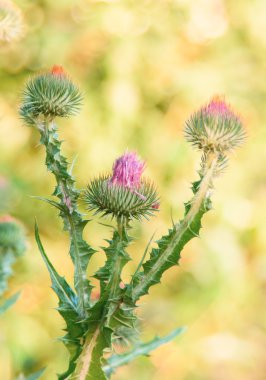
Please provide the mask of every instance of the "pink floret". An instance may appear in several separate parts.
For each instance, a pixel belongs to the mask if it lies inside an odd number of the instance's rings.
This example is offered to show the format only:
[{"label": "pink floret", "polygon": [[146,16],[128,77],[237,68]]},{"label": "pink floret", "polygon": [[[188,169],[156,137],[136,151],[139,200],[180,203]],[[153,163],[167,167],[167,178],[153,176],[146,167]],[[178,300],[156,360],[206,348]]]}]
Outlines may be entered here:
[{"label": "pink floret", "polygon": [[66,74],[63,67],[59,65],[54,65],[51,70],[52,71],[50,71],[52,75],[59,76],[66,76]]},{"label": "pink floret", "polygon": [[224,98],[219,96],[214,96],[211,100],[206,106],[202,107],[201,112],[204,116],[208,116],[219,117],[229,119],[233,119],[237,120],[239,119],[237,115],[235,114],[230,105],[225,102]]},{"label": "pink floret", "polygon": [[133,190],[139,187],[141,183],[141,177],[145,167],[145,163],[137,158],[136,153],[132,152],[127,152],[116,160],[113,166],[113,174],[109,182],[115,185],[119,185]]}]

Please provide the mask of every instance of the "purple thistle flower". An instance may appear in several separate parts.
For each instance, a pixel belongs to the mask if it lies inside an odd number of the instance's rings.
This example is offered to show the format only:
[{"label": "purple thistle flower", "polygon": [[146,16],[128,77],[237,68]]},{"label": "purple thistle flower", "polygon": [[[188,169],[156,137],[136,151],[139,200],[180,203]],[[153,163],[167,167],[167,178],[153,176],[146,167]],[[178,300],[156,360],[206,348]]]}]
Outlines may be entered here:
[{"label": "purple thistle flower", "polygon": [[145,167],[145,162],[141,161],[134,152],[127,152],[120,157],[114,162],[113,169],[113,174],[109,182],[113,185],[117,185],[128,188],[131,190],[137,189],[141,183],[141,177]]},{"label": "purple thistle flower", "polygon": [[143,172],[145,168],[145,162],[139,159],[135,152],[126,152],[114,162],[112,175],[101,176],[91,181],[84,194],[84,199],[87,205],[88,210],[95,211],[95,213],[101,213],[104,215],[111,215],[115,217],[129,221],[134,218],[139,220],[143,217],[148,218],[156,213],[159,209],[159,198],[155,187],[152,182],[142,177]]}]

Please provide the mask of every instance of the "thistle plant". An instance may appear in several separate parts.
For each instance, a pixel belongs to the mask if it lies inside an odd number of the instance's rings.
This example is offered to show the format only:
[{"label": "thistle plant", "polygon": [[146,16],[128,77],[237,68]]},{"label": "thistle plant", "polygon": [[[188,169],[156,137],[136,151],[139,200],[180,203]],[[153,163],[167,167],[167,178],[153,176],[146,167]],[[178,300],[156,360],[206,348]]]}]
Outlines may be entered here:
[{"label": "thistle plant", "polygon": [[[59,299],[58,311],[64,319],[66,334],[62,339],[69,351],[69,360],[68,369],[57,379],[82,380],[105,380],[111,377],[116,368],[129,362],[140,355],[147,355],[150,351],[183,332],[182,328],[177,329],[166,337],[158,338],[146,343],[141,343],[137,335],[139,324],[135,311],[140,298],[149,292],[150,287],[159,283],[164,273],[170,268],[178,265],[183,247],[193,238],[198,236],[204,214],[211,209],[211,196],[214,179],[226,165],[228,154],[242,142],[245,135],[240,118],[222,98],[216,97],[198,111],[186,122],[185,133],[187,141],[200,150],[202,156],[199,180],[192,184],[193,196],[185,205],[184,219],[172,224],[168,232],[157,241],[156,247],[150,249],[148,245],[128,284],[122,283],[121,276],[123,269],[131,259],[127,251],[128,246],[133,243],[133,233],[132,222],[135,218],[139,223],[157,214],[160,205],[156,187],[151,181],[143,176],[146,164],[133,152],[126,152],[116,160],[110,173],[90,180],[84,192],[77,189],[67,161],[61,152],[61,142],[58,137],[55,119],[68,117],[76,113],[80,106],[82,97],[77,87],[65,73],[61,67],[55,66],[51,71],[32,77],[24,90],[20,113],[25,123],[33,127],[40,135],[40,141],[46,151],[46,168],[55,176],[56,186],[52,198],[42,198],[58,210],[70,239],[69,253],[74,266],[74,288],[72,289],[63,276],[59,275],[46,254],[39,235],[37,223],[35,227],[36,239],[39,249],[51,276],[52,286]],[[95,300],[92,292],[92,283],[86,274],[91,257],[99,253],[83,237],[83,231],[88,221],[78,208],[78,199],[84,202],[88,210],[105,218],[110,218],[114,221],[112,237],[107,239],[107,246],[103,248],[106,255],[106,262],[93,276],[100,286],[99,298]],[[130,349],[122,354],[113,354],[114,345],[121,342],[130,342]]]}]

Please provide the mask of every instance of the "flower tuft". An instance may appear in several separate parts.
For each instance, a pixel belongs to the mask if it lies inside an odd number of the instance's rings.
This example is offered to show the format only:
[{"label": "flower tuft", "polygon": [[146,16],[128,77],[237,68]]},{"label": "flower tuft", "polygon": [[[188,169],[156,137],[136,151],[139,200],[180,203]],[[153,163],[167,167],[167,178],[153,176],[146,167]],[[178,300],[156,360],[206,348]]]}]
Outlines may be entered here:
[{"label": "flower tuft", "polygon": [[62,76],[66,77],[66,74],[63,67],[59,65],[54,65],[51,70],[51,74],[55,75],[56,76]]},{"label": "flower tuft", "polygon": [[116,160],[113,166],[113,170],[112,174],[98,177],[90,182],[84,194],[84,199],[88,210],[96,212],[94,214],[111,215],[117,218],[123,218],[127,220],[134,219],[140,219],[144,217],[147,219],[159,210],[159,202],[157,192],[155,186],[149,181],[141,177],[144,171],[145,163],[138,158],[135,152],[127,152]]},{"label": "flower tuft", "polygon": [[54,65],[51,70],[43,74],[33,77],[26,85],[26,89],[24,90],[22,104],[20,109],[20,113],[22,117],[27,124],[34,124],[40,120],[47,118],[52,120],[56,117],[67,117],[75,114],[79,111],[82,97],[78,88],[69,78],[66,74],[62,66]]},{"label": "flower tuft", "polygon": [[137,158],[136,153],[132,152],[127,152],[116,160],[113,166],[113,175],[109,182],[113,185],[119,185],[131,189],[135,189],[139,187],[141,183],[141,177],[145,167],[145,163]]},{"label": "flower tuft", "polygon": [[224,155],[238,146],[242,143],[245,137],[245,132],[240,118],[233,110],[229,104],[225,102],[224,97],[216,96],[211,99],[209,103],[196,111],[186,123],[185,130],[185,136],[188,142],[190,142],[199,149],[204,151],[204,153],[212,152]]}]

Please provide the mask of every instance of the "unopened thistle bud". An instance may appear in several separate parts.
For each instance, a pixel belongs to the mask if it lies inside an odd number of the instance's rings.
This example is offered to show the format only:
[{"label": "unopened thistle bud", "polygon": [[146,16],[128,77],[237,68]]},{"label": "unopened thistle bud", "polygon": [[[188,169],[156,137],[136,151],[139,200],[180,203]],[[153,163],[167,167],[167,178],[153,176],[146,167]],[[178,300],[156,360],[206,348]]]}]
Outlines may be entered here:
[{"label": "unopened thistle bud", "polygon": [[90,182],[84,194],[84,199],[87,205],[88,210],[95,211],[96,214],[100,213],[104,215],[111,215],[118,218],[124,218],[129,220],[133,218],[140,219],[143,217],[147,218],[152,215],[159,209],[159,204],[157,192],[153,184],[147,180],[142,178],[145,165],[144,161],[139,160],[136,154],[132,152],[127,152],[115,161],[112,174],[98,177]]},{"label": "unopened thistle bud", "polygon": [[23,101],[20,109],[20,113],[22,117],[27,124],[32,124],[41,119],[47,118],[52,120],[56,117],[67,117],[77,113],[80,107],[82,97],[78,88],[65,73],[63,67],[55,65],[49,72],[35,76],[28,82],[23,94]]},{"label": "unopened thistle bud", "polygon": [[233,111],[230,105],[226,103],[222,97],[217,96],[212,98],[210,102],[201,108],[191,116],[191,118],[186,122],[185,133],[186,139],[199,149],[206,153],[212,152],[217,153],[223,156],[230,151],[241,144],[245,138],[245,134],[240,117]]}]

